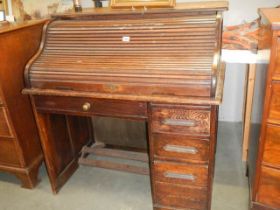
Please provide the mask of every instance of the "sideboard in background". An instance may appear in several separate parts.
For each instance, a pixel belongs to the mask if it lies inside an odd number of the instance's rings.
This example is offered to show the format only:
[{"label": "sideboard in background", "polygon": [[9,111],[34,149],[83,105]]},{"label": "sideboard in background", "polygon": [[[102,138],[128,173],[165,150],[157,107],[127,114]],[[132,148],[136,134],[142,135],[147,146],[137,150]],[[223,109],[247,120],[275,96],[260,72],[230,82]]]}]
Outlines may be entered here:
[{"label": "sideboard in background", "polygon": [[38,133],[30,102],[29,97],[21,94],[24,84],[24,68],[27,62],[36,52],[39,48],[44,21],[32,21],[20,24],[10,24],[0,27],[0,114],[0,171],[14,174],[21,181],[24,188],[32,188],[38,183],[38,171],[43,159]]},{"label": "sideboard in background", "polygon": [[260,126],[254,126],[251,132],[251,140],[249,150],[249,156],[248,160],[249,168],[249,179],[251,194],[251,210],[275,210],[280,209],[280,8],[276,9],[260,9],[261,21],[261,32],[262,37],[260,46],[271,51],[269,65],[267,73],[265,94],[262,118],[262,122]]}]

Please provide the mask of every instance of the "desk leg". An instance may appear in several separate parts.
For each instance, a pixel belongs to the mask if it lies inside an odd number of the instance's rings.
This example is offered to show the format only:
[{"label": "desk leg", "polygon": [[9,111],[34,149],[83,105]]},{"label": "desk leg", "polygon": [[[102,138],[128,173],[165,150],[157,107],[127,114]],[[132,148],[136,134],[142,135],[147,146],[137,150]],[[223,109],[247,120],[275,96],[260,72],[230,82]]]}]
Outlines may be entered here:
[{"label": "desk leg", "polygon": [[243,161],[247,161],[248,149],[250,132],[251,116],[252,112],[252,108],[254,92],[255,83],[256,71],[256,64],[249,64],[249,68],[247,73],[247,77],[245,87],[245,98],[243,110],[243,114],[244,118],[243,123],[243,136],[242,155],[242,159]]},{"label": "desk leg", "polygon": [[92,136],[92,125],[90,125],[91,120],[87,117],[69,116],[61,114],[42,113],[34,109],[35,116],[39,131],[42,148],[44,153],[44,157],[50,181],[53,193],[57,193],[59,190],[75,171],[78,167],[78,159],[81,149],[84,145],[89,144],[93,141]]}]

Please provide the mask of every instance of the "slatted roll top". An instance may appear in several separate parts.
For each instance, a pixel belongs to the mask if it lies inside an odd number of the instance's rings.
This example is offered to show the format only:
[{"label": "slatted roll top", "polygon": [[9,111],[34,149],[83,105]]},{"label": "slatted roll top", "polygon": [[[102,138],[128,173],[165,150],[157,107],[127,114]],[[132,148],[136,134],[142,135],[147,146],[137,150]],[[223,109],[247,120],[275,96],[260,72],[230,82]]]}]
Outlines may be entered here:
[{"label": "slatted roll top", "polygon": [[41,50],[27,66],[26,79],[30,88],[53,89],[103,93],[112,94],[172,96],[189,96],[210,97],[215,90],[216,67],[219,62],[221,23],[216,11],[207,12],[200,11],[196,12],[182,12],[162,15],[150,13],[138,15],[107,15],[105,19],[102,15],[70,18],[58,18],[48,24],[46,28]]}]

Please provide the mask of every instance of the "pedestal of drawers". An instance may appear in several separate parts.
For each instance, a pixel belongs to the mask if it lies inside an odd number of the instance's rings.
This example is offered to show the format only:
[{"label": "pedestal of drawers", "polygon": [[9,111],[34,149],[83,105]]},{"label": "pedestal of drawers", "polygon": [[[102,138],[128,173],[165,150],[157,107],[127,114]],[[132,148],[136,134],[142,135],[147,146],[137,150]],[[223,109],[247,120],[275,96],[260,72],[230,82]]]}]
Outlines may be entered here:
[{"label": "pedestal of drawers", "polygon": [[175,105],[152,104],[150,110],[150,132],[149,136],[151,167],[153,199],[155,210],[186,209],[205,210],[210,209],[211,203],[211,197],[214,162],[214,158],[216,142],[216,125],[217,111],[215,107],[207,106]]}]

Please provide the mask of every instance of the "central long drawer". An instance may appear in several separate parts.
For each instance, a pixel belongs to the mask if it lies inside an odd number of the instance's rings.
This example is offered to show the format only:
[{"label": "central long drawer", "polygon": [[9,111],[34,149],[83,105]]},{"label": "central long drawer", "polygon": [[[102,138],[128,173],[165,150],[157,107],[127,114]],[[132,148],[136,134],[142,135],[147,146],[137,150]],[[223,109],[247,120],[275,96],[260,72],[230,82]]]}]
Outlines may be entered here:
[{"label": "central long drawer", "polygon": [[147,104],[143,102],[126,101],[118,100],[106,100],[89,98],[77,97],[52,96],[51,96],[34,96],[34,103],[37,109],[38,110],[44,112],[61,113],[65,114],[80,115],[88,116],[89,115],[95,115],[115,117],[119,117],[136,118],[134,119],[143,118],[143,119],[147,118]]}]

